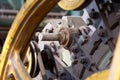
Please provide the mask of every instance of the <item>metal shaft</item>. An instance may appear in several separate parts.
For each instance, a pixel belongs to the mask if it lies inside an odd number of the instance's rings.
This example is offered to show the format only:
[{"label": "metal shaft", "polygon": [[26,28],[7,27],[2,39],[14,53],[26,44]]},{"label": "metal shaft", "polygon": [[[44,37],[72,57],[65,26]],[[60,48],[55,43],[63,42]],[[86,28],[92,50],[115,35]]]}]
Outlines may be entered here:
[{"label": "metal shaft", "polygon": [[[59,38],[66,38],[64,37],[68,35],[64,34],[64,32],[61,32],[61,31],[57,33],[41,33],[41,37],[43,41],[57,41],[62,40]],[[72,28],[68,30],[70,30],[70,33],[74,33],[78,32],[78,29],[76,28]]]},{"label": "metal shaft", "polygon": [[44,33],[46,34],[42,34],[42,40],[45,41],[58,41],[59,39],[59,33]]}]

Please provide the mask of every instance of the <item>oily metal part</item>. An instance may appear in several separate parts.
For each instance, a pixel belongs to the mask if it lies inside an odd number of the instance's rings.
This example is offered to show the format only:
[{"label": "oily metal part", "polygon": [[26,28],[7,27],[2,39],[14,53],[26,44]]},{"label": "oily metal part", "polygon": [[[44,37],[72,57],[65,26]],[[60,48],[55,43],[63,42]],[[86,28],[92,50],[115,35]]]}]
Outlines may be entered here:
[{"label": "oily metal part", "polygon": [[[9,77],[8,76],[8,72],[6,71],[11,70],[12,70],[13,67],[13,69],[14,70],[15,70],[13,76],[14,74],[15,79],[22,80],[20,79],[24,78],[24,80],[31,80],[31,79],[27,72],[23,66],[22,62],[19,56],[24,59],[25,55],[26,55],[25,50],[26,49],[31,38],[33,33],[34,33],[35,30],[39,23],[40,22],[42,21],[44,17],[56,4],[59,0],[51,0],[53,1],[47,0],[41,0],[43,1],[37,0],[29,0],[29,1],[27,0],[25,4],[20,11],[17,16],[9,32],[3,48],[2,53],[0,57],[0,66],[1,64],[0,73],[1,74],[0,77],[1,80],[7,80],[11,78]],[[10,71],[9,72],[10,76],[11,74],[14,71]],[[50,7],[46,7],[47,4]],[[15,60],[16,62],[13,64],[12,64]],[[27,36],[25,36],[26,34],[27,31]],[[20,71],[16,71],[16,69],[18,70]],[[12,67],[10,66],[14,66]]]}]

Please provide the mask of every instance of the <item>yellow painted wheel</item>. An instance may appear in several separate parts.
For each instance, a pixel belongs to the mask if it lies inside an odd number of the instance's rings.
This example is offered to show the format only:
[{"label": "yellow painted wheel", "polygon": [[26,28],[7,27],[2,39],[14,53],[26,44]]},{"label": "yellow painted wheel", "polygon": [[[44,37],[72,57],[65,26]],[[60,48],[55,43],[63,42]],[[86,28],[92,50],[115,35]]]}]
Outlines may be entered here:
[{"label": "yellow painted wheel", "polygon": [[28,73],[30,74],[30,73],[32,66],[32,54],[30,50],[30,48],[29,46],[26,54],[26,56],[23,62],[25,67],[26,68]]},{"label": "yellow painted wheel", "polygon": [[67,10],[71,10],[78,9],[76,8],[82,9],[86,2],[87,3],[90,1],[88,0],[61,0],[58,4],[62,9]]},{"label": "yellow painted wheel", "polygon": [[[8,34],[4,45],[3,48],[2,52],[0,56],[0,80],[31,80],[31,78],[29,74],[28,75],[29,69],[27,73],[27,70],[25,68],[23,61],[27,53],[26,52],[27,49],[32,36],[34,33],[36,29],[39,24],[50,10],[56,5],[59,0],[27,0],[26,1],[25,3],[17,15],[14,21]],[[46,5],[48,6],[50,7],[46,7]]]},{"label": "yellow painted wheel", "polygon": [[87,80],[108,80],[109,72],[109,70],[105,70],[94,74],[86,79]]}]

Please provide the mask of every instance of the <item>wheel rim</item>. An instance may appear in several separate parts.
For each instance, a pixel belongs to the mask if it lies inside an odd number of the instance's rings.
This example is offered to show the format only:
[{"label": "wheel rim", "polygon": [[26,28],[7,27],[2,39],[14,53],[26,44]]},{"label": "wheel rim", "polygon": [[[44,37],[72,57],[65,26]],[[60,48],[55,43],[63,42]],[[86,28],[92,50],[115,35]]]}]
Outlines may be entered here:
[{"label": "wheel rim", "polygon": [[[46,0],[28,0],[26,2],[18,14],[12,25],[12,26],[9,32],[3,48],[2,53],[0,57],[0,66],[1,64],[0,73],[0,79],[3,80],[8,80],[12,78],[20,80],[31,80],[31,78],[24,66],[22,61],[24,58],[26,54],[25,51],[26,50],[32,35],[39,24],[43,19],[46,14],[50,11],[59,0],[52,0],[54,1]],[[48,6],[50,7],[46,7],[46,3]],[[27,31],[27,36],[25,36],[26,34]],[[13,75],[13,77],[10,76]],[[31,29],[30,27],[31,25]]]}]

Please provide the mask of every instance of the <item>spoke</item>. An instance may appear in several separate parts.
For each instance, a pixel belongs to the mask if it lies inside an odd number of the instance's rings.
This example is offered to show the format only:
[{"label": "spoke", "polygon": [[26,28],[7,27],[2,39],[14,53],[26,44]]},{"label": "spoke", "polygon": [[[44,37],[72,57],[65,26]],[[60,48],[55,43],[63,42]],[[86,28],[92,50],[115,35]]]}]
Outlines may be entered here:
[{"label": "spoke", "polygon": [[[19,77],[19,76],[23,78],[23,77],[25,78],[25,76],[28,77],[28,78],[22,80],[27,80],[29,78],[26,74],[27,73],[24,68],[23,64],[19,58],[16,60],[14,61],[15,60],[11,58],[14,58],[16,57],[12,57],[16,54],[20,56],[22,60],[23,60],[26,54],[25,51],[26,50],[32,36],[34,32],[39,24],[50,10],[56,5],[58,1],[61,1],[59,0],[27,0],[25,4],[20,11],[17,16],[13,23],[11,28],[6,39],[2,52],[1,56],[0,57],[0,66],[1,64],[0,73],[0,78],[1,80],[5,80],[7,79],[3,76],[5,76],[7,71],[7,67],[6,65],[10,59],[11,60],[12,59],[13,60],[11,61],[14,62],[15,62],[16,66],[14,65],[15,69],[14,67],[15,74],[18,74],[15,76]],[[26,73],[22,74],[21,73],[23,72],[22,71]],[[48,6],[50,7],[46,7],[46,5]],[[17,69],[18,71],[18,72],[16,71]],[[19,71],[20,69],[20,73]]]},{"label": "spoke", "polygon": [[11,60],[11,66],[13,70],[11,71],[16,80],[31,80],[30,76],[27,72],[27,71],[24,66],[23,63],[18,55],[17,54],[13,56]]}]

